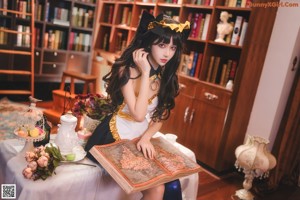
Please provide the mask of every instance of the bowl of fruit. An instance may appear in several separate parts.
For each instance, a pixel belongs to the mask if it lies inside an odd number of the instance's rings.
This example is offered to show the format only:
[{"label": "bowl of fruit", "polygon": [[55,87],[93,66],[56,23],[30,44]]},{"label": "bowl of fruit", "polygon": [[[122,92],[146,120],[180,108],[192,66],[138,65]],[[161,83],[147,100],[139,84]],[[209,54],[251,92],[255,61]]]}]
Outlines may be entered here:
[{"label": "bowl of fruit", "polygon": [[15,136],[16,134],[19,138],[29,140],[38,141],[44,138],[45,137],[45,133],[43,129],[37,126],[28,128],[30,127],[24,128],[26,127],[20,127],[14,130]]}]

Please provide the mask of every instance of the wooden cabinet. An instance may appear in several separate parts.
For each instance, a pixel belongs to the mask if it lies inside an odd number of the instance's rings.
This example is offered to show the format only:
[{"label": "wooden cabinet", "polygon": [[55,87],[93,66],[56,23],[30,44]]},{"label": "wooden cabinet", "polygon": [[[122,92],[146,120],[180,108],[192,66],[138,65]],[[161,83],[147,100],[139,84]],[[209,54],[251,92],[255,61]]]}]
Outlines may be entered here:
[{"label": "wooden cabinet", "polygon": [[216,162],[221,141],[223,128],[230,98],[231,92],[220,87],[218,88],[204,82],[195,80],[189,77],[181,76],[180,79],[180,85],[181,89],[180,94],[176,99],[176,105],[169,119],[164,124],[161,131],[166,133],[168,132],[176,134],[178,137],[178,141],[194,151],[198,160],[207,165],[212,167],[216,167]]}]

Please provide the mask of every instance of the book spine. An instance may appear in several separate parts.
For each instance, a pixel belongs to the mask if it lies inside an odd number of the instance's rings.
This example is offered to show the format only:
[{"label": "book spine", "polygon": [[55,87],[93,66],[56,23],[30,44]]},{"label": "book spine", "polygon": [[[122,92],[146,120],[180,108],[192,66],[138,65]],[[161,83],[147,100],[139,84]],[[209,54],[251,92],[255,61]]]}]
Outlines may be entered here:
[{"label": "book spine", "polygon": [[190,37],[195,38],[196,36],[196,31],[198,23],[199,17],[199,13],[194,13],[193,22],[191,33]]},{"label": "book spine", "polygon": [[220,59],[219,55],[218,57],[215,58],[215,60],[213,68],[212,76],[210,80],[210,82],[215,83],[216,83],[217,74],[219,69]]},{"label": "book spine", "polygon": [[237,61],[232,61],[232,65],[229,77],[230,80],[234,80],[236,74],[237,66]]},{"label": "book spine", "polygon": [[194,52],[193,60],[192,64],[192,68],[191,68],[189,76],[193,77],[195,74],[195,70],[197,63],[198,55],[199,53],[198,52]]},{"label": "book spine", "polygon": [[48,22],[49,22],[49,15],[50,3],[48,2],[46,3],[45,12],[45,21]]},{"label": "book spine", "polygon": [[199,38],[200,31],[201,27],[202,17],[203,19],[203,13],[199,13],[199,15],[196,29],[195,34],[195,38]]},{"label": "book spine", "polygon": [[77,25],[78,17],[78,8],[77,7],[73,7],[72,12],[72,22],[73,26],[79,26]]},{"label": "book spine", "polygon": [[88,27],[89,13],[87,12],[85,13],[84,14],[84,22],[83,27],[86,28]]},{"label": "book spine", "polygon": [[209,21],[210,21],[211,14],[206,14],[205,19],[204,25],[203,32],[201,39],[204,40],[206,40],[207,36],[208,29],[209,25]]},{"label": "book spine", "polygon": [[237,16],[236,19],[234,27],[231,41],[231,45],[237,45],[238,39],[240,32],[241,27],[243,19],[243,17],[241,16]]},{"label": "book spine", "polygon": [[4,28],[4,27],[1,26],[0,29],[0,44],[5,44],[4,40],[4,36],[5,32],[3,32]]},{"label": "book spine", "polygon": [[202,63],[203,53],[199,53],[196,67],[195,72],[195,73],[194,77],[199,78],[201,66]]},{"label": "book spine", "polygon": [[227,69],[228,65],[226,63],[224,64],[223,64],[221,76],[220,84],[221,86],[225,86],[226,85],[226,81],[225,81]]},{"label": "book spine", "polygon": [[213,56],[211,56],[210,59],[208,70],[206,78],[206,81],[209,82],[211,78],[212,71],[214,63],[215,57]]},{"label": "book spine", "polygon": [[243,46],[244,41],[246,33],[247,32],[248,22],[244,21],[242,27],[241,33],[239,41],[238,46]]},{"label": "book spine", "polygon": [[16,46],[22,46],[22,34],[23,26],[22,25],[18,25],[17,28],[18,33],[17,34]]}]

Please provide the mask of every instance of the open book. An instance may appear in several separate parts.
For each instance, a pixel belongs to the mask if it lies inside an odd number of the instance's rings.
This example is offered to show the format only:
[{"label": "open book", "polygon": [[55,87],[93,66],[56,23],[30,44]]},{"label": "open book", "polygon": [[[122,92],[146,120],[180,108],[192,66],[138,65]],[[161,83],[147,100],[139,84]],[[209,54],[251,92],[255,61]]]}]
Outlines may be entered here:
[{"label": "open book", "polygon": [[183,153],[173,145],[161,137],[152,138],[151,141],[156,151],[156,156],[153,160],[145,158],[141,151],[137,151],[136,145],[138,138],[131,140],[122,140],[106,145],[96,145],[89,151],[95,158],[106,170],[123,189],[128,194],[133,192],[140,191],[153,187],[153,186],[161,184],[201,171],[201,167],[194,161]]}]

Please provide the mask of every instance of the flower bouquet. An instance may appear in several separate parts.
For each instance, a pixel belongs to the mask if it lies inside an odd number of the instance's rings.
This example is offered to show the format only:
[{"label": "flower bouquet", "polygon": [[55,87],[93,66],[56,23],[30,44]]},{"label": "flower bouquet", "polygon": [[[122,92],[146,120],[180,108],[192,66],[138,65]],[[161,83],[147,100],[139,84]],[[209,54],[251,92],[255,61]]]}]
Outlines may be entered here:
[{"label": "flower bouquet", "polygon": [[81,123],[80,128],[84,128],[82,130],[78,132],[79,134],[80,139],[82,135],[85,139],[86,136],[91,135],[91,134],[102,120],[108,115],[112,114],[114,109],[109,98],[105,97],[104,95],[98,94],[89,94],[85,95],[77,95],[75,98],[76,100],[73,107],[72,111],[74,115],[80,119],[81,119]]},{"label": "flower bouquet", "polygon": [[101,94],[89,94],[85,95],[77,95],[75,98],[76,100],[73,107],[72,111],[76,117],[80,117],[84,115],[86,115],[92,119],[101,121],[108,115],[112,114],[114,109],[111,103],[110,99]]},{"label": "flower bouquet", "polygon": [[64,159],[61,154],[59,149],[57,146],[50,143],[50,144],[45,147],[46,146],[40,146],[36,148],[32,151],[26,152],[25,158],[27,162],[28,163],[26,168],[22,172],[24,177],[28,179],[36,180],[41,179],[45,180],[46,179],[54,173],[56,168],[59,164],[60,161],[64,160]]}]

